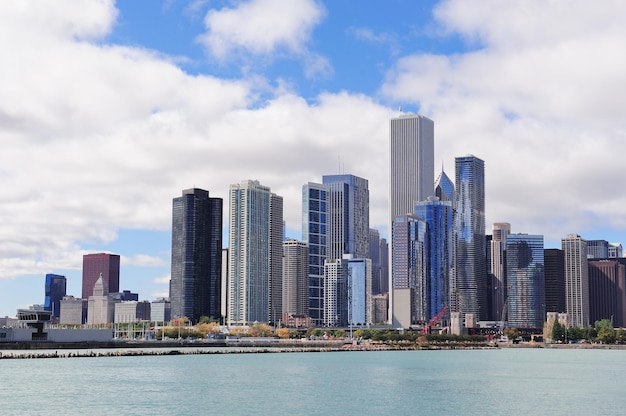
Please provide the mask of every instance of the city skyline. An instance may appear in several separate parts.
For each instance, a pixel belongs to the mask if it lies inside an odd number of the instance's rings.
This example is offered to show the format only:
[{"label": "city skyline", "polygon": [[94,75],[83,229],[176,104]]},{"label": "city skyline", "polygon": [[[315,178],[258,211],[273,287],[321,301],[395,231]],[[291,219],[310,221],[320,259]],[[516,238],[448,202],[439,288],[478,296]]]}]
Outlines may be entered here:
[{"label": "city skyline", "polygon": [[[169,202],[180,190],[196,186],[211,190],[213,196],[227,198],[229,184],[243,177],[259,179],[285,198],[287,236],[299,238],[300,186],[325,174],[350,173],[369,180],[371,225],[388,238],[388,121],[402,112],[422,114],[435,121],[434,165],[451,172],[454,157],[472,152],[486,161],[486,225],[506,220],[517,230],[545,235],[545,247],[559,247],[562,237],[574,232],[589,240],[621,241],[626,231],[622,177],[621,155],[626,148],[621,117],[626,59],[618,53],[626,43],[626,32],[621,21],[626,6],[616,3],[568,2],[565,9],[560,2],[477,3],[469,11],[466,2],[456,0],[416,2],[394,0],[390,6],[365,0],[357,10],[342,2],[294,0],[287,9],[270,0],[191,2],[120,2],[87,0],[77,5],[34,3],[18,7],[10,2],[0,5],[1,49],[5,60],[0,75],[0,138],[5,146],[0,157],[0,316],[13,315],[16,308],[43,302],[42,282],[47,273],[67,276],[67,294],[80,295],[81,257],[88,253],[108,252],[121,254],[121,286],[152,300],[167,294],[170,275],[171,215]],[[257,24],[244,24],[253,15]]]}]

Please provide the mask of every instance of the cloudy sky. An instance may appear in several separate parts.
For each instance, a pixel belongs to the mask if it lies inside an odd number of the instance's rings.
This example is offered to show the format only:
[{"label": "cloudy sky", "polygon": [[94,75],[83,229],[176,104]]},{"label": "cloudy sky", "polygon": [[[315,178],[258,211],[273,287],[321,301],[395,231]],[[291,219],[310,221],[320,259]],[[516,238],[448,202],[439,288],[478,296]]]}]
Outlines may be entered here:
[{"label": "cloudy sky", "polygon": [[300,237],[301,185],[327,174],[351,173],[370,180],[371,225],[387,234],[388,120],[399,111],[423,113],[435,121],[435,165],[454,176],[454,157],[471,153],[486,161],[487,223],[510,221],[513,231],[546,235],[546,247],[557,247],[568,233],[626,243],[626,192],[623,188],[623,161],[626,154],[626,24],[626,3],[620,1],[546,0],[497,1],[321,0],[82,0],[0,2],[0,316],[14,315],[16,308],[43,302],[45,273],[58,273],[68,277],[68,294],[80,296],[82,254],[105,251],[122,255],[121,288],[139,292],[142,300],[167,295],[170,257],[171,200],[188,187],[207,188],[212,196],[227,198],[229,184],[255,178],[285,198],[285,218],[290,236]]}]

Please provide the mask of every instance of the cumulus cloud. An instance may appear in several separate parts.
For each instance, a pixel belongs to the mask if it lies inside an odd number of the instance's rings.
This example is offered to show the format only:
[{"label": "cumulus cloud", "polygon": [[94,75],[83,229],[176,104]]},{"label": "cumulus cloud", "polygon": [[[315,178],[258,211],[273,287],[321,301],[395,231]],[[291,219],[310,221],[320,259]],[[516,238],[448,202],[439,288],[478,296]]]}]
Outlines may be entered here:
[{"label": "cumulus cloud", "polygon": [[486,164],[488,222],[509,221],[517,232],[545,233],[548,240],[556,241],[570,232],[579,233],[599,225],[626,228],[626,216],[623,209],[626,198],[620,191],[622,171],[621,155],[626,149],[622,110],[626,103],[626,56],[620,53],[626,45],[626,31],[621,18],[626,12],[626,6],[620,2],[605,2],[601,8],[583,1],[566,2],[520,1],[503,3],[496,1],[472,2],[449,0],[441,3],[434,12],[439,24],[449,36],[461,36],[472,46],[471,51],[450,56],[425,54],[405,56],[389,71],[381,93],[395,100],[418,103],[422,111],[434,119],[436,128],[436,157],[446,163],[453,173],[453,157],[472,153],[484,159]]},{"label": "cumulus cloud", "polygon": [[299,58],[304,58],[308,77],[319,74],[327,75],[329,71],[329,64],[327,60],[309,51],[307,47],[314,27],[322,20],[326,12],[322,5],[315,0],[291,0],[286,2],[281,0],[252,0],[238,3],[232,8],[225,7],[219,10],[210,10],[205,17],[206,33],[197,38],[217,60],[223,62],[235,57],[246,56],[253,56],[257,65],[260,58],[271,60],[277,54],[285,54]]},{"label": "cumulus cloud", "polygon": [[[211,196],[228,198],[228,185],[244,179],[257,179],[285,198],[285,218],[290,229],[300,230],[301,186],[308,181],[320,181],[322,174],[338,172],[337,158],[343,158],[345,171],[369,178],[372,191],[372,224],[386,224],[386,155],[379,149],[386,149],[388,109],[366,96],[344,93],[320,95],[315,102],[307,102],[282,86],[269,92],[269,100],[257,102],[259,88],[267,98],[268,83],[257,77],[226,81],[212,76],[186,74],[170,60],[149,50],[111,44],[105,41],[118,15],[111,2],[96,0],[73,3],[69,13],[60,13],[58,3],[39,2],[35,10],[42,16],[34,26],[31,21],[32,8],[22,8],[11,2],[0,3],[0,130],[0,219],[0,278],[47,273],[51,270],[80,270],[84,246],[94,247],[117,240],[120,229],[168,230],[171,224],[171,200],[192,185],[210,190]],[[297,17],[299,9],[306,8],[308,19],[294,18],[308,30],[322,10],[314,2],[292,2],[298,5],[281,7]],[[157,267],[164,263],[155,256],[120,252],[126,265]],[[307,38],[299,34],[290,48],[301,48]],[[272,37],[278,46],[292,29],[285,29],[284,35]],[[240,5],[256,6],[256,1]],[[382,174],[369,176],[375,170]]]}]

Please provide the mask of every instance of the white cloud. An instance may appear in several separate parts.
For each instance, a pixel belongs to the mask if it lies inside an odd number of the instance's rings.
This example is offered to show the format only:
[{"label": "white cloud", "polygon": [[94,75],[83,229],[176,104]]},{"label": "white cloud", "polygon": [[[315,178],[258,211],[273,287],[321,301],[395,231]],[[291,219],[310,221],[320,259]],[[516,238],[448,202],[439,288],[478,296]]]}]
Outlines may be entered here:
[{"label": "white cloud", "polygon": [[[22,11],[18,3],[0,2],[0,106],[0,219],[0,278],[47,273],[53,270],[80,269],[84,244],[93,247],[116,240],[118,229],[169,229],[171,222],[171,200],[192,185],[210,190],[212,196],[227,198],[228,185],[246,179],[257,179],[285,198],[285,217],[289,228],[300,230],[301,186],[308,181],[320,181],[322,174],[337,172],[337,159],[344,158],[345,171],[369,178],[372,191],[372,224],[386,224],[386,152],[388,110],[365,96],[342,93],[321,95],[316,103],[308,103],[281,84],[265,103],[255,101],[260,88],[267,97],[269,82],[260,78],[226,81],[208,76],[190,76],[165,57],[147,50],[108,44],[105,39],[115,22],[116,11],[108,3],[83,1],[67,14],[59,15],[57,3],[41,2],[35,11],[42,15],[36,28],[29,22],[30,10]],[[134,265],[152,267],[162,265],[156,254],[148,253],[123,260]],[[92,7],[100,7],[100,20],[90,15]],[[371,171],[383,172],[372,177]]]},{"label": "white cloud", "polygon": [[314,28],[324,17],[326,13],[322,5],[315,0],[251,0],[237,3],[235,7],[209,11],[205,17],[206,33],[197,38],[217,60],[223,62],[233,58],[250,55],[255,58],[255,66],[259,63],[261,58],[272,60],[275,55],[286,54],[305,59],[307,76],[318,75],[317,71],[324,75],[329,73],[329,64],[326,59],[309,51],[307,46]]},{"label": "white cloud", "polygon": [[626,29],[621,18],[626,12],[626,5],[620,2],[609,2],[594,6],[587,2],[547,2],[541,1],[483,2],[445,1],[436,9],[435,14],[449,34],[459,34],[474,43],[475,50],[451,56],[421,54],[403,57],[388,74],[381,93],[395,100],[420,103],[421,111],[434,118],[436,129],[436,157],[446,163],[448,171],[453,171],[453,157],[472,153],[484,159],[486,164],[488,226],[494,221],[510,221],[515,231],[545,233],[548,239],[557,240],[570,232],[582,233],[594,226],[626,227],[626,216],[623,209],[626,199],[620,191],[622,171],[621,155],[626,149],[622,110],[626,104],[626,56],[619,53],[626,45]]},{"label": "white cloud", "polygon": [[[169,274],[166,275],[157,277],[153,279],[152,278],[152,283],[160,285],[170,284],[169,283],[171,279],[171,275]],[[161,297],[168,296],[170,295],[161,295]]]},{"label": "white cloud", "polygon": [[121,261],[124,266],[152,267],[166,267],[169,265],[169,261],[165,261],[164,259],[154,256],[143,254],[128,256],[121,257]]}]

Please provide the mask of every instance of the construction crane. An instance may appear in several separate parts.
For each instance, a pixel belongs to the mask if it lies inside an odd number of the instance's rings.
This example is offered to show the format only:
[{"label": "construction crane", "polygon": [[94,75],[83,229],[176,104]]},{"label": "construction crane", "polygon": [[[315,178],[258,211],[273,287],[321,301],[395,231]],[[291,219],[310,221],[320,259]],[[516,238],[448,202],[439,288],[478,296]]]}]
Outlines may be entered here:
[{"label": "construction crane", "polygon": [[445,307],[436,315],[424,326],[420,332],[420,334],[426,334],[430,333],[431,328],[435,326],[443,316],[449,308],[447,306],[443,306]]}]

